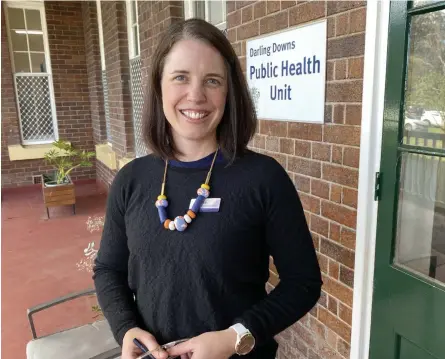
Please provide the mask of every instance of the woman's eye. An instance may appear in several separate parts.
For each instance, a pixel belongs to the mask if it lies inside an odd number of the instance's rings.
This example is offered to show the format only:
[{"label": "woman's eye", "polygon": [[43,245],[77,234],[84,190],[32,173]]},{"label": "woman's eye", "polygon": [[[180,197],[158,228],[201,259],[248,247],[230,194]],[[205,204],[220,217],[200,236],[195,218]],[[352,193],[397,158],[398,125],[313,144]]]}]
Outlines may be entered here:
[{"label": "woman's eye", "polygon": [[216,79],[209,79],[208,82],[213,85],[219,85],[220,83],[220,81]]},{"label": "woman's eye", "polygon": [[184,81],[185,80],[185,76],[183,75],[179,75],[175,77],[174,80],[180,81]]}]

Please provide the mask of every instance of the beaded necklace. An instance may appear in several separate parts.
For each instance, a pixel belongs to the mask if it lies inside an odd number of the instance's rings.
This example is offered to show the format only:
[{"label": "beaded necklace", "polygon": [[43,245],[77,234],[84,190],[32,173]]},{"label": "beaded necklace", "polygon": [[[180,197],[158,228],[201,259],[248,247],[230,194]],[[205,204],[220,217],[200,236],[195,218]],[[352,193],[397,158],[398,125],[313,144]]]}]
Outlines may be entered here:
[{"label": "beaded necklace", "polygon": [[161,189],[161,194],[158,196],[155,204],[158,210],[159,218],[165,229],[184,231],[197,215],[206,198],[208,198],[210,193],[210,188],[209,183],[211,175],[218,152],[219,149],[217,149],[213,158],[211,166],[208,172],[206,180],[197,191],[198,196],[194,202],[191,209],[188,210],[185,215],[176,217],[173,221],[168,218],[166,209],[168,206],[167,196],[164,194],[165,190],[166,179],[168,164],[168,160],[165,161],[165,165],[163,181]]}]

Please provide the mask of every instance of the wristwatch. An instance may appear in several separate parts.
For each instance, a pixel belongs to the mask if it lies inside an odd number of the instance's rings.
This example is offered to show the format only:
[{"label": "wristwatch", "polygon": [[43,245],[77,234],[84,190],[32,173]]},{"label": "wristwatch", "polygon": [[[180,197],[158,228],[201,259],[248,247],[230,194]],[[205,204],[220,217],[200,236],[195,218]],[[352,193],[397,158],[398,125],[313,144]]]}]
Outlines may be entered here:
[{"label": "wristwatch", "polygon": [[251,352],[255,345],[255,339],[251,332],[240,323],[239,323],[232,325],[230,328],[234,329],[237,334],[237,339],[235,347],[235,350],[236,354],[241,355],[245,355]]}]

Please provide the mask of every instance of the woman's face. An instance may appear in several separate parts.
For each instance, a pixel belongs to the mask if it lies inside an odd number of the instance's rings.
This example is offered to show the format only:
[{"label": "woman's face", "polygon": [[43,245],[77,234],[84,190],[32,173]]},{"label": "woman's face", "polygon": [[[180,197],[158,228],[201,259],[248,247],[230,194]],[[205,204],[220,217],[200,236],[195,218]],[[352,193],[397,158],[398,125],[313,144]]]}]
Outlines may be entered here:
[{"label": "woman's face", "polygon": [[227,87],[227,75],[223,58],[216,49],[199,40],[181,40],[175,44],[166,58],[161,81],[163,108],[164,113],[171,127],[174,140],[199,141],[214,140],[217,127],[223,116],[226,101]]}]

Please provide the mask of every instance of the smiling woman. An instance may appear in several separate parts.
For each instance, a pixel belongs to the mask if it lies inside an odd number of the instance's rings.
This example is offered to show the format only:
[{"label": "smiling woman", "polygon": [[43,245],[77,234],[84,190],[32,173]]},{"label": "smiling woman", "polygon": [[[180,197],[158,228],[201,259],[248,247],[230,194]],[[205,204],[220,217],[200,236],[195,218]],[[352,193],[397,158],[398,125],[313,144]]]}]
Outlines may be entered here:
[{"label": "smiling woman", "polygon": [[[144,118],[146,140],[153,153],[132,161],[119,171],[110,190],[102,239],[95,263],[94,276],[99,303],[118,343],[122,345],[122,359],[136,359],[142,350],[133,343],[135,339],[144,344],[152,357],[164,359],[168,356],[198,359],[226,359],[235,355],[246,355],[246,359],[274,359],[278,346],[273,337],[302,318],[320,298],[321,275],[313,243],[297,191],[283,167],[272,158],[249,151],[246,147],[254,134],[257,120],[238,58],[229,42],[217,28],[202,20],[193,19],[173,24],[167,31],[153,57]],[[280,276],[280,282],[269,295],[265,286],[269,276],[268,264],[271,255]],[[161,345],[169,342],[189,338],[166,351]]]}]

